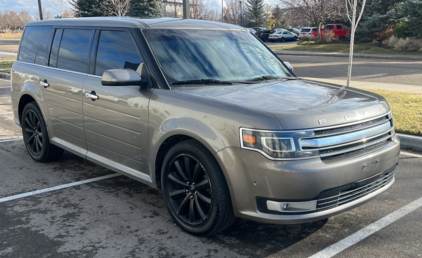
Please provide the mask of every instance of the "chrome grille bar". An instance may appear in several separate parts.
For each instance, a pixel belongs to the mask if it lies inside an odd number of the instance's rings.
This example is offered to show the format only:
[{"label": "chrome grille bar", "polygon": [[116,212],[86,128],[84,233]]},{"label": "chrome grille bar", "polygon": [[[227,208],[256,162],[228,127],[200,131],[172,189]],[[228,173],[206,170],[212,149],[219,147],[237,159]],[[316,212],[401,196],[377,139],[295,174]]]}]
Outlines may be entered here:
[{"label": "chrome grille bar", "polygon": [[346,143],[352,143],[358,141],[363,141],[368,138],[375,137],[379,135],[383,134],[392,130],[390,120],[380,125],[359,131],[351,133],[334,136],[330,137],[311,139],[301,139],[301,146],[304,148],[321,148],[333,146],[340,146]]}]

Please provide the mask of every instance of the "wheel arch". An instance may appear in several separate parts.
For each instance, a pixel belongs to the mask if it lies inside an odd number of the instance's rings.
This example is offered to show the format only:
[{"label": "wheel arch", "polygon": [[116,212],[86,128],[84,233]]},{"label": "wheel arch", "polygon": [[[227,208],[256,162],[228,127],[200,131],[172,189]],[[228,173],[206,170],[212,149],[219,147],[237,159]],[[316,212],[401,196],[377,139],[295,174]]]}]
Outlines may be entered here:
[{"label": "wheel arch", "polygon": [[219,157],[215,155],[217,151],[212,148],[210,144],[199,137],[188,132],[179,132],[161,138],[164,138],[160,142],[158,147],[154,154],[153,168],[154,178],[156,183],[156,187],[161,190],[161,177],[162,163],[167,152],[174,146],[179,143],[184,141],[193,140],[204,146],[211,154],[219,166],[226,181],[227,182],[226,174],[224,170],[221,166],[222,163],[220,162]]}]

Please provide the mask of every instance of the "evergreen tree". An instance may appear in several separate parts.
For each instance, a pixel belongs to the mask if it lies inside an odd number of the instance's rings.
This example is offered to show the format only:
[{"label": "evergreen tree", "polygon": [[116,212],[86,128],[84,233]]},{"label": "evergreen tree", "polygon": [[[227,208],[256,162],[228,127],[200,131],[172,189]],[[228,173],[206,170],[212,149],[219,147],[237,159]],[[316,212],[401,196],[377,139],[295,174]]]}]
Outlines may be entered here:
[{"label": "evergreen tree", "polygon": [[162,15],[162,0],[131,0],[130,5],[130,7],[128,15],[134,17],[161,17]]},{"label": "evergreen tree", "polygon": [[356,33],[357,37],[360,41],[369,41],[376,40],[380,41],[391,35],[387,30],[393,31],[401,17],[398,8],[405,0],[368,0],[365,9],[364,14],[361,21],[360,26]]},{"label": "evergreen tree", "polygon": [[265,26],[266,28],[266,14],[264,10],[264,0],[247,0],[246,5],[246,14],[250,20],[249,28],[250,27]]},{"label": "evergreen tree", "polygon": [[69,0],[70,4],[74,7],[75,13],[75,17],[93,17],[106,16],[108,15],[107,8],[107,1],[99,0]]},{"label": "evergreen tree", "polygon": [[422,29],[421,31],[422,23],[422,0],[406,0],[402,5],[400,9],[402,14],[403,18],[399,24],[396,29],[396,35],[400,37],[422,37]]}]

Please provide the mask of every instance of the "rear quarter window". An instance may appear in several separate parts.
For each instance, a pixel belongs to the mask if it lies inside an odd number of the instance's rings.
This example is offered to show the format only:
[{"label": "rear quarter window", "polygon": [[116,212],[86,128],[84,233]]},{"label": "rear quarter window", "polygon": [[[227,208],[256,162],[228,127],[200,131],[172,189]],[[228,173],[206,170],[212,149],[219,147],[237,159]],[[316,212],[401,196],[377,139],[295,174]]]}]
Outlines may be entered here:
[{"label": "rear quarter window", "polygon": [[48,43],[52,29],[51,27],[46,27],[26,27],[22,40],[20,48],[18,57],[18,61],[38,64],[45,65],[45,59],[47,48]]},{"label": "rear quarter window", "polygon": [[74,29],[64,29],[58,54],[57,67],[61,69],[84,73],[87,73],[87,61],[90,43],[92,36],[92,30]]}]

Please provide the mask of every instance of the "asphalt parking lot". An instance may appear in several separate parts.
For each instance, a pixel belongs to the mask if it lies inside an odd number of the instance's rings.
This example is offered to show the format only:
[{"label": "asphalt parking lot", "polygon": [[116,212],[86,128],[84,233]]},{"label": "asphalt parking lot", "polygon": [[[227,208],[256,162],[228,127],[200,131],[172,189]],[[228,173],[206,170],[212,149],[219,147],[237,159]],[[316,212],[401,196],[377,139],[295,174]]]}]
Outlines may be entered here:
[{"label": "asphalt parking lot", "polygon": [[396,173],[396,182],[391,188],[365,205],[327,220],[299,225],[274,225],[257,223],[239,219],[231,228],[212,238],[193,237],[185,233],[174,224],[167,212],[160,192],[126,177],[120,175],[66,152],[60,161],[47,164],[35,163],[27,154],[18,127],[13,124],[11,110],[9,82],[0,80],[0,177],[0,257],[308,257],[314,255],[321,257],[418,257],[422,256],[422,240],[420,233],[422,226],[422,157],[420,153],[406,152],[400,156],[400,163]]}]

